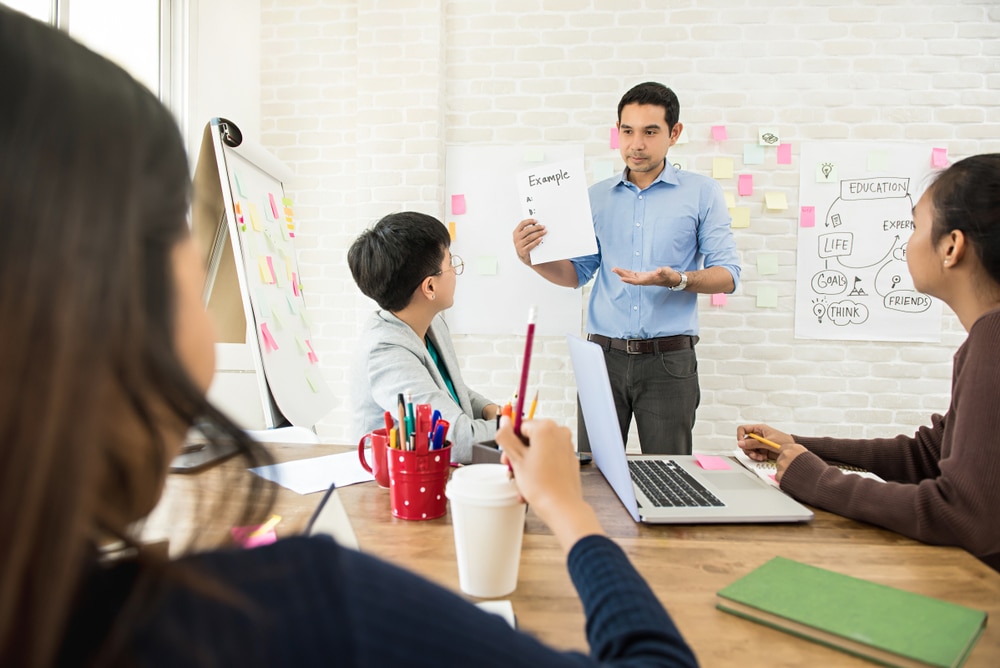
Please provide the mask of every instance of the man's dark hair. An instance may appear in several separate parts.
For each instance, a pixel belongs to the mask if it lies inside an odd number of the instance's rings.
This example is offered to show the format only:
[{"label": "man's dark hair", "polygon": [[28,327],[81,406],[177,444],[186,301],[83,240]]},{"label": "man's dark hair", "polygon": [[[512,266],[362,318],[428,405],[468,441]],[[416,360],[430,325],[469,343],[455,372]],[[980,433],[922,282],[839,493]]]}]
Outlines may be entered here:
[{"label": "man's dark hair", "polygon": [[348,263],[355,281],[362,293],[375,301],[382,308],[391,312],[400,311],[408,305],[415,290],[425,278],[438,273],[446,250],[450,244],[450,235],[443,223],[431,216],[416,212],[401,212],[385,216],[372,228],[362,233],[354,242],[348,252]]},{"label": "man's dark hair", "polygon": [[672,130],[673,126],[678,122],[680,108],[677,96],[671,89],[659,83],[653,82],[646,82],[635,86],[624,94],[618,105],[618,121],[620,122],[623,108],[628,104],[651,105],[663,107],[668,131]]}]

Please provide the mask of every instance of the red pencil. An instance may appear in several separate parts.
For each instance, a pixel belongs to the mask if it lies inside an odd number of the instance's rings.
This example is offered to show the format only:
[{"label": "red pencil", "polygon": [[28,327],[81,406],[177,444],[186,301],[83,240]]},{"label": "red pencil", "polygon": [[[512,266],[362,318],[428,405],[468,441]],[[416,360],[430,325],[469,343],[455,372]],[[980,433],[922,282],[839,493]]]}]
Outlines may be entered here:
[{"label": "red pencil", "polygon": [[513,416],[515,434],[521,436],[520,429],[522,420],[525,397],[534,335],[536,312],[536,307],[532,306],[529,311],[528,322],[521,376],[517,400],[517,406]]}]

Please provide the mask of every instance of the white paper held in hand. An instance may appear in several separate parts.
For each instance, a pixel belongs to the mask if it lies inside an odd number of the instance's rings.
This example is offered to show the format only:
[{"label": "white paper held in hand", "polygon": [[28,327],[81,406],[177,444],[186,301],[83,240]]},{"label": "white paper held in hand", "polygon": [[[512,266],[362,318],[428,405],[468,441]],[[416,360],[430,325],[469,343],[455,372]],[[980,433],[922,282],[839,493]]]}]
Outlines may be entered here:
[{"label": "white paper held in hand", "polygon": [[537,264],[593,254],[597,252],[597,243],[594,231],[583,160],[573,159],[564,161],[534,166],[519,173],[516,177],[522,214],[526,218],[533,218],[546,227],[547,232],[541,243],[529,253],[533,264]]}]

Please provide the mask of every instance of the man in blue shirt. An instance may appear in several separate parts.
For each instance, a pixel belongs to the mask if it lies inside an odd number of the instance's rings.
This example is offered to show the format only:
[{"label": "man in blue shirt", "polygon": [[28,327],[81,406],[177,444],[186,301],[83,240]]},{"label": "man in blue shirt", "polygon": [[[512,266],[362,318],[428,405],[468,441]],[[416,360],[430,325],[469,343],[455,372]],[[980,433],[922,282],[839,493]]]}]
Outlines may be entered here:
[{"label": "man in blue shirt", "polygon": [[[543,240],[546,227],[533,219],[522,220],[512,234],[518,258],[552,283],[573,288],[582,286],[596,275],[587,316],[588,338],[604,348],[623,440],[627,440],[632,414],[636,419],[640,443],[643,453],[688,454],[692,451],[692,430],[700,397],[695,346],[698,340],[698,293],[733,293],[739,281],[740,269],[728,211],[720,185],[709,177],[674,169],[665,156],[680,136],[679,103],[673,91],[659,83],[647,82],[634,87],[623,96],[618,107],[619,146],[626,166],[622,174],[593,185],[588,189],[599,253],[532,266],[529,253]],[[581,452],[590,450],[582,418],[578,423]]]}]

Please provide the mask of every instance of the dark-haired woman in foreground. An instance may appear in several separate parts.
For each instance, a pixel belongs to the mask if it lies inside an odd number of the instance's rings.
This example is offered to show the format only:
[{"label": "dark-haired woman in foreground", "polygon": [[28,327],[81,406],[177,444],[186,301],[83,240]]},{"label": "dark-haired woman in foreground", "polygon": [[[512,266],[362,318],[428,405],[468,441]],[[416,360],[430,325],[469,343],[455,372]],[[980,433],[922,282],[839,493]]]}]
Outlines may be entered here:
[{"label": "dark-haired woman in foreground", "polygon": [[[776,458],[780,488],[811,505],[890,529],[926,543],[961,546],[995,569],[1000,570],[1000,320],[1000,154],[986,154],[960,160],[939,175],[914,208],[914,231],[907,245],[906,260],[916,289],[944,301],[955,313],[969,335],[954,356],[951,404],[944,417],[936,414],[912,436],[864,440],[802,437],[786,434],[761,423],[738,426],[738,444],[754,459]],[[886,483],[842,473],[826,461],[863,467],[886,479]],[[781,444],[780,454],[745,436],[750,431]]]},{"label": "dark-haired woman in foreground", "polygon": [[[558,538],[586,610],[591,656],[556,652],[458,597],[410,573],[322,538],[292,537],[258,549],[205,551],[172,561],[139,545],[135,554],[110,562],[99,560],[99,546],[115,538],[130,541],[130,526],[150,513],[161,493],[169,464],[196,418],[237,443],[250,463],[261,460],[260,448],[207,403],[204,394],[213,374],[213,335],[201,301],[201,262],[187,231],[188,167],[179,133],[167,109],[123,71],[55,30],[0,6],[0,198],[0,310],[4,339],[0,351],[0,508],[6,531],[0,554],[0,667],[37,668],[52,666],[533,666],[608,665],[693,666],[696,661],[661,605],[620,549],[607,538],[582,494],[577,463],[568,431],[549,422],[526,422],[523,431],[533,447],[525,448],[507,423],[498,433],[525,497]],[[246,523],[261,520],[269,509],[259,501],[264,483],[249,473]]]}]

